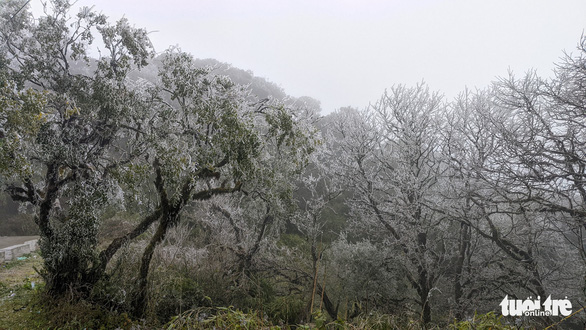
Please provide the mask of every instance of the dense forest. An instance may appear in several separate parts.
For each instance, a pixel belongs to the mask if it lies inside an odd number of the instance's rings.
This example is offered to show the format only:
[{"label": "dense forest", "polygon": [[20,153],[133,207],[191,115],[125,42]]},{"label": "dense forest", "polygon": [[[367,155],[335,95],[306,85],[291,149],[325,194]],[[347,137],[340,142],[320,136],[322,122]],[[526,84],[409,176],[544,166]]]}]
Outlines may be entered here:
[{"label": "dense forest", "polygon": [[[73,13],[67,0],[51,0],[44,16],[33,19],[24,0],[0,2],[0,183],[4,195],[0,234],[40,234],[43,292],[49,297],[71,297],[158,327],[172,322],[176,327],[196,327],[207,318],[229,311],[256,316],[268,325],[310,325],[318,327],[368,327],[393,328],[441,327],[501,313],[501,301],[550,298],[570,300],[572,312],[578,312],[586,303],[586,37],[579,40],[576,52],[564,55],[551,78],[541,78],[534,72],[504,77],[484,89],[466,90],[451,101],[422,83],[414,86],[392,85],[366,109],[342,108],[322,116],[319,101],[309,97],[290,97],[280,87],[254,74],[211,59],[197,59],[175,47],[156,54],[146,32],[124,19],[114,22],[89,7]],[[561,312],[545,316],[509,316],[493,321],[501,325],[546,327],[569,316]],[[584,310],[563,321],[563,327],[582,328],[586,322]]]}]

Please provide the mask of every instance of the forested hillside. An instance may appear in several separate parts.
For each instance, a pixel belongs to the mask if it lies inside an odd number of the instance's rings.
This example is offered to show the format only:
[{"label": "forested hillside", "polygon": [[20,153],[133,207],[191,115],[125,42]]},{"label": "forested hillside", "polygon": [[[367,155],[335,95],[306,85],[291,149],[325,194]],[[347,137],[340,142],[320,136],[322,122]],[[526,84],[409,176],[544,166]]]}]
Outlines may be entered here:
[{"label": "forested hillside", "polygon": [[[477,321],[493,327],[520,326],[541,328],[557,323],[579,329],[586,324],[586,101],[586,38],[579,39],[578,50],[561,58],[552,78],[540,78],[535,72],[505,77],[481,90],[465,90],[453,100],[421,83],[414,86],[393,85],[364,109],[341,108],[328,115],[321,114],[319,101],[310,97],[291,98],[281,87],[251,73],[211,59],[202,60],[175,47],[156,55],[147,32],[122,19],[116,23],[89,7],[73,13],[68,2],[55,0],[47,15],[33,19],[24,0],[0,3],[0,183],[6,196],[0,222],[1,234],[39,233],[43,284],[38,292],[52,299],[64,298],[126,315],[145,326],[207,327],[206,318],[239,317],[260,327],[304,324],[320,328],[365,328],[472,327]],[[534,309],[542,309],[547,297],[572,303],[547,315],[514,315],[512,300],[541,299]]]}]

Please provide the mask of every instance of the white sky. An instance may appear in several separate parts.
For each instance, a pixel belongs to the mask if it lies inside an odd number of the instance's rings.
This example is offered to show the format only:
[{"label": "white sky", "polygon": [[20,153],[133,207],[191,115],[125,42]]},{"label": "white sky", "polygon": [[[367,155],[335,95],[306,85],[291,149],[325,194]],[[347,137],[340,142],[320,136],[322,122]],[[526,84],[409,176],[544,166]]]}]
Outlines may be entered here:
[{"label": "white sky", "polygon": [[[151,38],[158,52],[172,45],[178,45],[198,58],[212,58],[255,73],[283,87],[286,93],[295,96],[310,96],[321,101],[324,114],[344,106],[364,107],[379,98],[385,89],[399,83],[413,85],[424,79],[432,89],[442,91],[449,99],[455,96],[466,86],[483,88],[498,76],[505,76],[509,68],[519,75],[534,67],[540,76],[550,76],[555,63],[563,54],[563,50],[573,52],[586,26],[586,0],[580,0],[360,0],[160,0],[78,0],[78,5],[95,5],[95,9],[109,16],[114,21],[125,15],[134,26],[153,31]],[[40,0],[31,0],[33,7],[40,8]]]}]

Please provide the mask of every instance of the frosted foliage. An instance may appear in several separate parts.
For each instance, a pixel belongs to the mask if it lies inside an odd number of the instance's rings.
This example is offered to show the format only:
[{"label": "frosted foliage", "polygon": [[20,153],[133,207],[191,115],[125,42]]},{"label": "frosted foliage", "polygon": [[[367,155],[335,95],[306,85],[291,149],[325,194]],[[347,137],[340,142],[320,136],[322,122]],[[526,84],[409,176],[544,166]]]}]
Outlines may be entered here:
[{"label": "frosted foliage", "polygon": [[352,213],[355,217],[352,229],[369,236],[379,244],[379,248],[393,253],[392,259],[404,272],[404,278],[416,289],[423,317],[427,321],[431,318],[431,304],[427,301],[430,292],[435,287],[449,265],[450,253],[455,250],[453,244],[457,236],[450,223],[444,220],[441,214],[435,211],[435,204],[441,202],[441,180],[443,161],[439,146],[441,128],[444,124],[438,114],[444,111],[445,105],[439,95],[430,91],[423,83],[414,87],[394,86],[383,95],[379,101],[366,110],[343,109],[337,114],[339,119],[330,132],[335,140],[333,146],[340,154],[338,166],[346,176],[353,195],[349,201]]},{"label": "frosted foliage", "polygon": [[340,281],[338,285],[345,291],[338,293],[360,300],[365,299],[369,296],[390,297],[398,297],[406,293],[406,284],[401,277],[401,265],[391,257],[397,252],[387,249],[382,249],[378,246],[366,240],[354,243],[349,243],[344,237],[335,242],[327,253],[327,258],[332,264],[327,266],[337,270],[336,277]]},{"label": "frosted foliage", "polygon": [[45,258],[45,265],[49,283],[52,279],[50,274],[62,269],[70,269],[74,274],[70,275],[75,277],[75,271],[80,269],[79,262],[86,263],[85,267],[91,266],[96,260],[97,235],[100,223],[101,215],[108,201],[107,197],[108,193],[107,186],[102,184],[98,181],[77,182],[67,192],[68,200],[63,213],[57,214],[51,222],[52,235],[51,240],[41,238],[41,244]]}]

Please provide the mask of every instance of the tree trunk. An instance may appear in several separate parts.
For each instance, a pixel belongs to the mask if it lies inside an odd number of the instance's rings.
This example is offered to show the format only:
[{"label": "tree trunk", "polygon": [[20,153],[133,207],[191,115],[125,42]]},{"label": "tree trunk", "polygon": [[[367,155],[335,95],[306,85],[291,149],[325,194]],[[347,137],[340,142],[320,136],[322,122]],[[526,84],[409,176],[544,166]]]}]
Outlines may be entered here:
[{"label": "tree trunk", "polygon": [[163,216],[157,229],[143,253],[139,272],[138,285],[138,290],[133,305],[134,311],[134,315],[139,316],[143,316],[147,305],[147,290],[148,276],[150,265],[155,248],[164,240],[167,231],[170,226],[178,216],[176,215],[167,214]]},{"label": "tree trunk", "polygon": [[462,280],[464,269],[464,264],[466,259],[466,255],[468,250],[470,246],[470,226],[462,222],[460,224],[459,249],[455,267],[455,274],[454,295],[456,306],[456,319],[461,320],[463,316],[464,309],[462,308],[463,286]]},{"label": "tree trunk", "polygon": [[427,270],[420,270],[419,275],[418,283],[419,287],[417,291],[420,297],[422,305],[421,319],[424,324],[431,322],[431,308],[430,304],[429,299],[431,289],[429,286],[428,281]]}]

